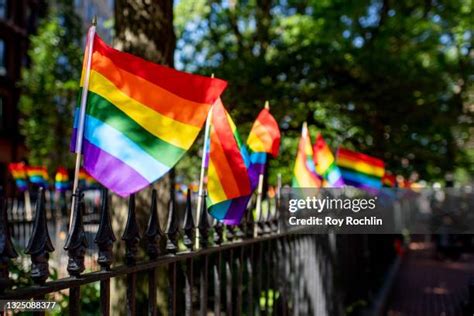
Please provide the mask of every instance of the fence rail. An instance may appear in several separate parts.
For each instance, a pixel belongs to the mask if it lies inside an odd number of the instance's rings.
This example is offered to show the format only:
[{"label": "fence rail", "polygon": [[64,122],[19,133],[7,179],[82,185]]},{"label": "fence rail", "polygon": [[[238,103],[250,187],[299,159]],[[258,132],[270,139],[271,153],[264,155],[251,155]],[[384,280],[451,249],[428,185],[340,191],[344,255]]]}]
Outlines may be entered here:
[{"label": "fence rail", "polygon": [[[258,315],[262,314],[271,315],[332,315],[334,307],[326,298],[329,294],[322,284],[331,284],[330,275],[331,263],[322,236],[289,235],[280,233],[278,228],[279,202],[276,197],[272,203],[268,202],[269,211],[255,220],[250,207],[241,224],[237,227],[227,226],[211,220],[205,211],[195,222],[189,192],[186,203],[184,219],[180,221],[174,203],[170,201],[166,229],[162,231],[158,216],[156,191],[152,192],[148,224],[144,232],[140,231],[137,222],[135,200],[133,194],[129,199],[127,222],[121,239],[125,244],[124,264],[111,267],[114,259],[113,246],[117,241],[112,228],[108,194],[106,190],[102,190],[97,231],[94,239],[97,249],[97,261],[100,271],[85,273],[85,256],[88,243],[84,222],[85,206],[81,198],[75,206],[75,211],[64,249],[67,253],[67,269],[69,277],[49,281],[49,257],[55,250],[49,234],[51,227],[46,209],[45,191],[41,190],[36,200],[33,223],[25,251],[30,257],[30,277],[34,284],[26,287],[17,286],[9,277],[9,265],[15,262],[18,254],[13,245],[6,198],[2,197],[0,231],[0,299],[30,299],[39,300],[54,298],[54,294],[66,290],[69,296],[68,314],[81,315],[81,286],[100,282],[100,313],[104,315],[117,314],[111,308],[111,279],[124,277],[126,286],[125,303],[121,305],[128,315],[148,314],[155,315],[162,313],[170,315]],[[147,280],[147,299],[137,298],[137,289],[144,286],[136,283],[138,275],[145,275]],[[166,311],[157,303],[158,290],[165,290],[167,296]],[[166,289],[160,288],[160,273],[167,278]],[[300,273],[310,275],[317,273],[321,278],[301,278]],[[139,258],[139,246],[144,245],[145,258]]]}]

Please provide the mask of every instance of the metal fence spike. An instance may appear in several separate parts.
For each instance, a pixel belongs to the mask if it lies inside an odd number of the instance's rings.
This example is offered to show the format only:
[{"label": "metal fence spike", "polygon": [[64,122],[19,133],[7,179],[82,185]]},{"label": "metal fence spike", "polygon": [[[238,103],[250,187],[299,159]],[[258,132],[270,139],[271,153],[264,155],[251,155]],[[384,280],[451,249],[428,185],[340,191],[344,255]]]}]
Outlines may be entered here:
[{"label": "metal fence spike", "polygon": [[209,244],[209,234],[210,224],[207,211],[206,198],[202,198],[202,203],[201,212],[198,226],[200,238],[199,241],[200,246],[204,248],[208,246]]},{"label": "metal fence spike", "polygon": [[55,250],[51,241],[47,225],[45,205],[45,193],[43,188],[40,188],[38,194],[39,198],[36,202],[35,216],[32,233],[25,251],[25,253],[30,255],[32,263],[31,274],[33,281],[37,284],[44,284],[49,275],[49,266],[48,261],[49,257],[49,253]]},{"label": "metal fence spike", "polygon": [[113,260],[113,251],[112,253],[113,242],[116,241],[116,238],[113,231],[111,223],[111,219],[109,211],[109,205],[108,190],[102,187],[101,194],[101,206],[100,221],[98,230],[95,238],[95,242],[98,246],[99,252],[97,261],[103,270],[109,270],[111,264]]},{"label": "metal fence spike", "polygon": [[185,210],[185,215],[183,225],[184,236],[183,241],[184,245],[190,250],[194,250],[193,249],[195,234],[195,225],[193,216],[192,212],[192,208],[191,197],[192,192],[189,188],[187,191],[186,207]]},{"label": "metal fence spike", "polygon": [[121,239],[125,241],[126,249],[125,260],[127,265],[132,265],[136,263],[136,258],[138,251],[138,245],[141,238],[140,236],[139,227],[136,219],[135,206],[135,194],[131,194],[129,198],[128,214],[126,226]]},{"label": "metal fence spike", "polygon": [[162,253],[161,241],[163,240],[164,234],[161,228],[157,208],[157,193],[156,189],[152,189],[152,197],[150,209],[150,215],[147,226],[144,236],[146,240],[146,252],[150,258],[155,258]]},{"label": "metal fence spike", "polygon": [[74,194],[74,204],[72,221],[64,249],[68,252],[68,261],[67,270],[71,276],[79,276],[85,269],[84,261],[85,257],[85,253],[88,245],[84,229],[82,215],[85,208],[82,191],[78,188]]},{"label": "metal fence spike", "polygon": [[224,226],[222,222],[216,219],[215,218],[213,226],[214,230],[213,238],[216,245],[218,245],[222,244],[223,240],[223,236]]},{"label": "metal fence spike", "polygon": [[166,245],[166,251],[169,253],[176,253],[178,249],[178,240],[179,230],[177,214],[175,207],[175,202],[173,198],[171,198],[168,205],[168,217],[166,231],[167,240]]},{"label": "metal fence spike", "polygon": [[18,254],[15,249],[13,243],[11,239],[10,228],[8,220],[7,209],[7,202],[2,188],[0,188],[0,295],[9,287],[11,283],[9,279],[9,263],[11,259],[18,257]]}]

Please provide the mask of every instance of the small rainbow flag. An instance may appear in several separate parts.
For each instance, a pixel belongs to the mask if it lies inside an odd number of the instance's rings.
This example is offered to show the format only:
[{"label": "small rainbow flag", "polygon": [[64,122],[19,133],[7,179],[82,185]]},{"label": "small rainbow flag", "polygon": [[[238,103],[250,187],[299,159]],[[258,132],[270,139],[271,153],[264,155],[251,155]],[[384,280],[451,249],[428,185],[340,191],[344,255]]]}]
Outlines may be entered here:
[{"label": "small rainbow flag", "polygon": [[299,188],[317,188],[321,187],[321,181],[316,172],[313,157],[313,151],[311,143],[310,137],[306,123],[304,123],[302,129],[302,135],[299,142],[295,165],[294,168],[294,173],[292,183],[292,187]]},{"label": "small rainbow flag", "polygon": [[71,188],[71,184],[69,179],[69,175],[67,169],[63,167],[58,167],[55,177],[55,187],[56,191],[60,192],[64,192],[70,189]]},{"label": "small rainbow flag", "polygon": [[215,103],[212,110],[210,137],[210,144],[208,174],[208,194],[207,201],[208,209],[211,215],[227,224],[232,225],[239,224],[246,205],[245,201],[247,197],[251,192],[251,186],[245,162],[247,158],[241,153],[242,143],[235,125],[219,98]]},{"label": "small rainbow flag", "polygon": [[[230,200],[228,204],[216,205],[213,209],[213,213],[229,214],[228,218],[224,218],[223,222],[229,225],[235,225],[239,224],[251,197],[251,193],[257,188],[259,175],[264,173],[266,163],[267,155],[270,154],[275,157],[278,155],[280,142],[280,131],[277,123],[267,108],[261,111],[253,125],[248,137],[246,146],[240,146],[241,153],[245,163],[250,182],[250,195],[240,197]],[[250,154],[247,148],[250,148]]]},{"label": "small rainbow flag", "polygon": [[383,187],[396,187],[397,185],[396,176],[386,170],[382,178],[382,183]]},{"label": "small rainbow flag", "polygon": [[79,186],[84,189],[92,189],[96,187],[97,187],[98,183],[97,182],[84,168],[80,168],[79,175]]},{"label": "small rainbow flag", "polygon": [[27,190],[28,188],[27,175],[27,168],[24,162],[19,162],[17,163],[9,163],[8,168],[9,171],[15,181],[16,186],[18,190],[22,192]]},{"label": "small rainbow flag", "polygon": [[[88,59],[87,53],[92,42],[93,49],[88,90],[82,152],[84,157],[84,167],[90,175],[106,187],[123,197],[142,189],[166,174],[180,159],[195,141],[205,121],[211,106],[224,90],[227,83],[222,80],[193,75],[149,62],[135,56],[118,51],[106,45],[96,34],[87,44],[84,65]],[[79,119],[80,108],[77,106],[71,143],[71,150],[76,151],[76,136]],[[80,85],[83,87],[86,68],[84,66]]]},{"label": "small rainbow flag", "polygon": [[337,164],[341,171],[344,182],[349,185],[364,189],[378,189],[382,187],[382,178],[385,172],[384,162],[382,160],[360,153],[348,150],[349,149],[339,148],[337,155]]},{"label": "small rainbow flag", "polygon": [[43,187],[47,187],[49,178],[48,173],[46,167],[42,166],[27,166],[27,174],[30,182],[39,186]]},{"label": "small rainbow flag", "polygon": [[243,146],[245,151],[248,146],[249,154],[248,152],[249,162],[248,171],[251,183],[252,191],[257,187],[259,175],[264,173],[268,153],[274,157],[277,157],[279,152],[281,135],[278,124],[267,108],[264,108],[257,117],[254,123],[247,139],[247,146]]},{"label": "small rainbow flag", "polygon": [[343,187],[344,183],[341,172],[336,164],[334,156],[329,147],[323,138],[321,133],[318,133],[313,149],[314,153],[314,160],[316,172],[324,178],[327,187]]}]

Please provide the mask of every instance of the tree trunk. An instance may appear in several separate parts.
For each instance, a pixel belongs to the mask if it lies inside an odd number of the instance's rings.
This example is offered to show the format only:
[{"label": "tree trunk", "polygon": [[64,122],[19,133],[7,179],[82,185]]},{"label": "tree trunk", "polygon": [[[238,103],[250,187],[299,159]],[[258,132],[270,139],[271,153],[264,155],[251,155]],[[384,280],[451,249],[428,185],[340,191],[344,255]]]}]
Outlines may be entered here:
[{"label": "tree trunk", "polygon": [[[176,38],[173,26],[173,0],[115,0],[115,30],[114,47],[120,50],[143,58],[149,61],[174,67],[174,52],[176,44]],[[170,192],[174,185],[174,171],[170,173],[153,185],[158,191],[158,209],[161,224],[166,223],[167,213],[167,205],[170,198]],[[136,199],[136,214],[142,238],[149,215],[149,209],[151,197],[151,190],[147,189],[138,193]],[[112,200],[113,222],[114,230],[119,238],[124,229],[127,217],[127,200],[116,197]],[[112,284],[113,290],[111,300],[114,315],[124,314],[124,307],[121,301],[125,296],[126,286],[121,279],[114,280]],[[147,297],[146,282],[139,282],[137,290],[137,301],[143,296]],[[115,253],[123,258],[125,251],[123,241],[115,242]],[[158,293],[159,299],[159,308],[163,311],[167,310],[161,298],[166,293]],[[137,304],[137,314],[145,313],[140,307],[148,304]],[[159,283],[164,283],[163,272],[159,272]],[[122,264],[124,259],[118,259],[117,264]]]}]

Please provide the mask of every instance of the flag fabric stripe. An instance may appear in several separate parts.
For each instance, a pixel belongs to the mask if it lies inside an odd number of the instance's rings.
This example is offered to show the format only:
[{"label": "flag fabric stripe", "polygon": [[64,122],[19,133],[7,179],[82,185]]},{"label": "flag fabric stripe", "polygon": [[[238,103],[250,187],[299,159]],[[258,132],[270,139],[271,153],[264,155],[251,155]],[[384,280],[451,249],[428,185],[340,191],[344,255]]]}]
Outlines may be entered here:
[{"label": "flag fabric stripe", "polygon": [[[206,117],[206,112],[209,107],[208,104],[193,102],[175,95],[166,90],[139,77],[133,75],[117,67],[109,61],[104,63],[104,59],[108,61],[107,57],[101,55],[95,52],[91,72],[91,76],[99,74],[113,89],[118,91],[130,98],[159,113],[168,113],[173,111],[173,107],[178,107],[182,110],[173,113],[172,119],[177,121],[183,123],[197,127],[201,127],[202,122]],[[192,115],[196,109],[201,109],[198,115]],[[160,92],[155,95],[147,93],[153,91]]]},{"label": "flag fabric stripe", "polygon": [[[120,160],[127,165],[133,165],[135,170],[150,182],[154,181],[160,176],[166,173],[169,169],[169,167],[156,160],[135,143],[119,131],[107,124],[91,116],[86,115],[86,120],[89,128],[85,130],[84,138],[88,140],[93,145],[100,148],[104,151]],[[149,173],[151,169],[156,173]]]},{"label": "flag fabric stripe", "polygon": [[272,154],[275,158],[278,154],[280,143],[280,133],[278,125],[276,121],[270,113],[268,109],[264,108],[259,114],[257,118],[252,127],[251,131],[247,140],[247,144],[250,150],[254,152],[262,152]]},{"label": "flag fabric stripe", "polygon": [[370,165],[377,166],[381,168],[385,168],[385,165],[383,161],[377,158],[373,157],[357,152],[342,148],[339,148],[338,153],[338,160],[340,157],[344,157],[350,160],[364,162]]},{"label": "flag fabric stripe", "polygon": [[295,164],[294,169],[294,174],[292,182],[292,187],[309,188],[317,188],[321,186],[321,181],[317,176],[314,164],[313,153],[313,149],[311,145],[310,135],[309,134],[306,125],[303,125],[302,134],[298,146],[298,150]]},{"label": "flag fabric stripe", "polygon": [[146,61],[136,56],[113,49],[107,45],[96,35],[94,39],[94,50],[103,56],[107,56],[114,65],[119,68],[165,89],[174,94],[193,102],[208,104],[213,104],[217,96],[219,96],[228,84],[222,80],[189,74],[184,72],[179,72],[171,68]]},{"label": "flag fabric stripe", "polygon": [[225,223],[234,225],[239,223],[245,209],[240,209],[234,210],[235,205],[234,201],[238,198],[246,197],[250,194],[251,190],[243,151],[240,147],[241,141],[237,132],[236,127],[219,98],[214,105],[211,117],[210,143],[209,156],[208,183],[208,206],[210,214]]},{"label": "flag fabric stripe", "polygon": [[338,164],[339,166],[356,170],[359,172],[369,175],[374,175],[381,178],[384,174],[384,169],[380,167],[368,164],[369,163],[354,160],[346,157],[347,156],[339,156],[338,159]]},{"label": "flag fabric stripe", "polygon": [[[229,119],[225,110],[221,102],[221,105],[214,105],[212,116],[211,136],[210,140],[212,157],[211,161],[217,169],[221,183],[225,189],[228,199],[237,197],[241,195],[241,191],[245,191],[249,190],[249,182],[247,174],[242,172],[242,170],[247,170],[238,145],[238,139],[235,135],[235,125],[228,124]],[[238,187],[243,185],[243,190]]]},{"label": "flag fabric stripe", "polygon": [[329,147],[323,138],[320,132],[317,137],[313,148],[314,154],[314,160],[316,171],[320,176],[324,178],[323,187],[342,187],[344,184],[341,173],[335,162],[334,156]]},{"label": "flag fabric stripe", "polygon": [[363,183],[369,186],[379,188],[377,187],[381,187],[381,185],[380,178],[375,177],[343,168],[341,168],[341,172],[343,177],[346,182],[348,181],[352,183]]},{"label": "flag fabric stripe", "polygon": [[9,163],[8,168],[8,169],[12,176],[15,182],[16,186],[19,191],[24,191],[28,189],[27,174],[27,168],[24,162],[19,162],[17,163]]},{"label": "flag fabric stripe", "polygon": [[[207,187],[209,192],[213,192],[213,199],[220,201],[226,200],[227,196],[222,184],[220,180],[222,175],[219,175],[219,171],[218,170],[213,162],[211,162],[208,166],[208,183]],[[222,166],[218,167],[222,169]]]},{"label": "flag fabric stripe", "polygon": [[[88,100],[87,115],[95,118],[100,121],[105,122],[118,131],[123,131],[127,132],[127,137],[149,154],[155,159],[167,166],[171,167],[175,161],[181,157],[186,151],[158,138],[139,125],[138,123],[129,117],[108,101],[95,93],[89,92]],[[163,151],[168,154],[163,155]],[[78,113],[76,113],[76,117],[78,117]],[[75,110],[78,112],[79,108]],[[76,121],[75,126],[76,128],[77,123]]]},{"label": "flag fabric stripe", "polygon": [[378,190],[382,187],[382,177],[385,173],[384,162],[381,160],[370,156],[345,149],[339,148],[337,155],[337,164],[340,168],[343,179],[346,184],[365,189],[370,188]]},{"label": "flag fabric stripe", "polygon": [[[99,73],[93,71],[91,74],[91,81],[89,86],[89,90],[103,97],[113,104],[133,120],[134,120],[148,131],[163,140],[181,148],[188,148],[199,133],[202,125],[204,123],[205,117],[201,120],[201,126],[197,127],[185,124],[163,115],[130,97],[119,90]],[[175,133],[178,129],[181,133]],[[205,115],[206,108],[203,113]]]},{"label": "flag fabric stripe", "polygon": [[[87,60],[88,48],[93,44],[84,130],[84,144],[82,150],[84,154],[84,169],[94,178],[119,195],[126,196],[139,190],[157,180],[169,171],[190,147],[196,139],[212,105],[228,84],[220,79],[208,78],[177,71],[168,67],[157,65],[126,53],[120,52],[107,45],[95,34],[87,44],[85,60]],[[78,115],[75,116],[75,128],[71,140],[71,150],[75,151]],[[124,175],[116,176],[121,169],[126,174],[134,179],[127,179]],[[81,86],[87,69],[83,67]],[[108,168],[107,163],[113,164],[115,168]]]},{"label": "flag fabric stripe", "polygon": [[115,157],[109,154],[105,151],[92,144],[86,139],[84,139],[84,169],[89,173],[91,173],[90,168],[94,171],[96,179],[116,193],[122,196],[126,196],[141,189],[149,184],[149,181],[134,169]]}]

